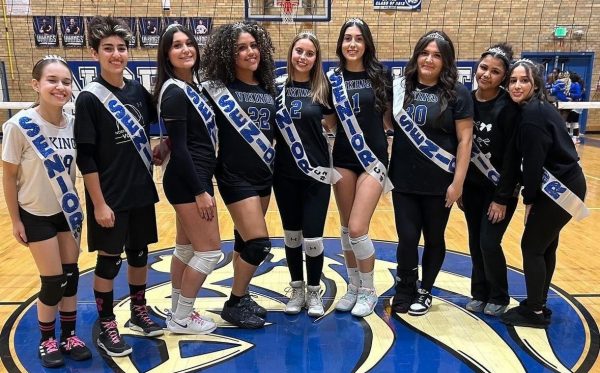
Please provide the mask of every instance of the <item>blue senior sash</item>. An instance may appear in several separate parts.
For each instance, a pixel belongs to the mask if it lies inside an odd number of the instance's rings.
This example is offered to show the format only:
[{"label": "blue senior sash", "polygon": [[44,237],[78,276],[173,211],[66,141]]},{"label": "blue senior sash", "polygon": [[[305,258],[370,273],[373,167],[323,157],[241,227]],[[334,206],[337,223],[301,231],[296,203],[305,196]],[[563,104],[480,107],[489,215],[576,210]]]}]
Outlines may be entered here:
[{"label": "blue senior sash", "polygon": [[571,215],[575,220],[579,221],[590,215],[589,211],[582,200],[577,195],[571,191],[561,182],[557,179],[545,168],[543,170],[541,188],[544,193],[551,199]]},{"label": "blue senior sash", "polygon": [[9,120],[19,129],[43,163],[53,191],[69,225],[71,232],[77,243],[79,245],[84,217],[79,200],[70,176],[63,162],[62,158],[56,151],[51,143],[42,132],[40,125],[36,124],[31,117],[27,115],[26,110],[23,110]]},{"label": "blue senior sash", "polygon": [[383,194],[395,188],[387,176],[387,169],[383,163],[378,159],[368,146],[349,101],[344,79],[342,73],[336,73],[335,70],[329,70],[326,75],[332,86],[333,98],[334,105],[339,120],[343,127],[347,137],[356,156],[367,173],[380,183],[383,189]]},{"label": "blue senior sash", "polygon": [[132,113],[126,107],[108,88],[97,82],[91,82],[85,86],[83,90],[94,94],[100,101],[121,127],[127,134],[143,162],[151,177],[152,177],[152,153],[150,147],[150,143],[143,127]]},{"label": "blue senior sash", "polygon": [[277,126],[290,149],[291,153],[298,168],[306,175],[320,182],[327,184],[335,184],[342,176],[332,167],[312,166],[307,156],[303,145],[292,118],[285,104],[285,82],[281,87],[281,92],[276,99],[276,109],[277,107],[276,120]]},{"label": "blue senior sash", "polygon": [[449,173],[454,173],[456,166],[456,159],[454,155],[448,152],[427,137],[414,122],[412,118],[408,114],[403,107],[404,103],[405,89],[405,77],[400,77],[393,80],[393,115],[403,133],[404,133],[412,144],[427,158],[443,170]]},{"label": "blue senior sash", "polygon": [[204,81],[202,86],[211,97],[231,125],[240,135],[245,142],[254,150],[257,155],[267,166],[272,173],[273,171],[273,163],[275,155],[275,151],[267,137],[263,134],[254,122],[236,101],[231,93],[223,84],[210,81]]},{"label": "blue senior sash", "polygon": [[501,176],[499,172],[493,166],[490,161],[473,141],[471,153],[471,162],[477,167],[480,172],[490,180],[493,184],[497,186],[499,182]]}]

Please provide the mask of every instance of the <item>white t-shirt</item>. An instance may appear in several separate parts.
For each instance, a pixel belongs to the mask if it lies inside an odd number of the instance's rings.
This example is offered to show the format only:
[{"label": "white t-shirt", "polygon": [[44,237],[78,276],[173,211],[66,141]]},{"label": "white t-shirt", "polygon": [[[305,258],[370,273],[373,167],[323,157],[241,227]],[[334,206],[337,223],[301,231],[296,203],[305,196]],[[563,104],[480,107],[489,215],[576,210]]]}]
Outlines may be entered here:
[{"label": "white t-shirt", "polygon": [[[17,182],[18,202],[20,207],[32,214],[40,216],[48,216],[63,212],[56,198],[49,180],[47,172],[39,156],[13,120],[14,116],[3,124],[3,139],[2,160],[14,164],[18,165]],[[33,122],[39,125],[50,146],[54,148],[61,157],[69,173],[74,185],[76,170],[76,147],[73,133],[74,117],[69,114],[63,114],[63,125],[58,127],[44,120],[33,107],[25,110],[24,114],[31,118]]]}]

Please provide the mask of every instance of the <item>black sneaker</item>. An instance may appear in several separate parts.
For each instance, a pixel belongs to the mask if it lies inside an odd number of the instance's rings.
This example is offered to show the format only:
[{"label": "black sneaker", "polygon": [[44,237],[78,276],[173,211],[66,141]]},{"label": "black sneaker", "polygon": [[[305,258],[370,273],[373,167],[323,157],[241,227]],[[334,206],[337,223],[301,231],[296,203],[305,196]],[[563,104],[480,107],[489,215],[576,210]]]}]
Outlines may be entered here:
[{"label": "black sneaker", "polygon": [[252,313],[261,318],[266,318],[267,314],[267,310],[263,307],[256,303],[249,294],[245,294],[240,301],[240,303],[242,307],[250,309]]},{"label": "black sneaker", "polygon": [[148,313],[147,308],[145,304],[141,305],[131,305],[131,317],[128,323],[128,327],[132,330],[142,333],[146,336],[150,337],[154,337],[159,336],[164,334],[163,328],[151,319]]},{"label": "black sneaker", "polygon": [[41,360],[41,364],[45,367],[50,368],[59,367],[64,365],[64,359],[59,349],[58,343],[55,338],[50,338],[40,343],[39,348],[38,355]]},{"label": "black sneaker", "polygon": [[[542,307],[542,312],[545,320],[549,323],[551,322],[552,310],[550,309],[544,304]],[[527,306],[527,299],[524,300],[519,303],[519,304],[523,306]]]},{"label": "black sneaker", "polygon": [[111,317],[99,320],[100,326],[100,332],[97,341],[98,347],[100,347],[107,355],[115,357],[126,356],[132,353],[132,347],[126,343],[119,333],[115,319]]},{"label": "black sneaker", "polygon": [[408,312],[410,315],[417,316],[423,315],[427,313],[431,307],[432,303],[432,296],[429,291],[420,288],[417,292],[417,296],[409,308]]},{"label": "black sneaker", "polygon": [[396,277],[395,293],[391,301],[391,306],[393,311],[399,313],[407,313],[417,294],[416,282],[412,281],[407,281],[397,276]]},{"label": "black sneaker", "polygon": [[243,306],[241,302],[233,306],[227,306],[226,302],[221,313],[221,317],[226,321],[241,328],[252,329],[256,329],[264,327],[265,320],[256,315],[250,308]]},{"label": "black sneaker", "polygon": [[504,313],[501,317],[501,321],[505,324],[508,325],[526,327],[539,328],[544,329],[549,325],[549,321],[545,318],[544,314],[537,314],[531,309],[525,305],[520,305],[513,308]]},{"label": "black sneaker", "polygon": [[80,361],[86,360],[91,358],[91,352],[82,340],[76,335],[73,335],[63,340],[61,340],[60,347],[61,352],[65,355],[70,356],[73,360]]}]

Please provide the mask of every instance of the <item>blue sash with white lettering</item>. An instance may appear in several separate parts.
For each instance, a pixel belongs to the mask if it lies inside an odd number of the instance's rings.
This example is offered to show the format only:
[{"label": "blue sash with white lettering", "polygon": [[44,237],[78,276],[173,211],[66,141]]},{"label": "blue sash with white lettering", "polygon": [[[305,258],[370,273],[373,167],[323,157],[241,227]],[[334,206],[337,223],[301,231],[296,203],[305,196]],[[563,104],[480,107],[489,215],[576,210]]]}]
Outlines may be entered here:
[{"label": "blue sash with white lettering", "polygon": [[255,152],[258,156],[268,167],[271,172],[273,171],[273,163],[275,155],[275,151],[267,137],[263,134],[254,122],[240,106],[226,87],[220,83],[208,81],[204,81],[202,85],[232,126],[240,135],[243,139]]},{"label": "blue sash with white lettering", "polygon": [[364,137],[363,132],[359,125],[352,108],[349,102],[344,79],[342,73],[336,73],[335,70],[329,70],[326,75],[332,86],[333,97],[333,101],[337,114],[339,120],[343,127],[347,137],[356,156],[366,172],[378,181],[382,187],[384,194],[395,188],[388,177],[387,170],[385,166],[375,155],[368,146]]},{"label": "blue sash with white lettering", "polygon": [[292,118],[285,104],[285,83],[281,87],[281,91],[276,100],[276,105],[277,109],[276,118],[277,127],[285,140],[298,167],[305,175],[309,176],[318,181],[327,184],[335,184],[342,176],[332,167],[329,168],[321,166],[314,167],[310,163],[299,135],[296,129]]},{"label": "blue sash with white lettering", "polygon": [[42,132],[40,125],[36,124],[33,119],[27,116],[25,110],[23,110],[9,120],[20,130],[37,155],[42,161],[47,173],[52,189],[69,225],[71,232],[77,243],[79,245],[84,217],[81,207],[80,202],[68,171],[64,164],[62,158],[57,152]]},{"label": "blue sash with white lettering", "polygon": [[542,184],[541,188],[544,193],[572,216],[575,220],[579,221],[590,215],[589,211],[582,200],[577,195],[571,191],[561,182],[557,179],[545,168],[543,168],[542,180]]},{"label": "blue sash with white lettering", "polygon": [[121,127],[127,134],[143,162],[151,177],[152,177],[152,153],[150,147],[150,143],[143,127],[132,113],[120,101],[108,88],[97,82],[91,82],[85,86],[83,90],[94,94],[100,101]]},{"label": "blue sash with white lettering", "polygon": [[448,152],[427,137],[414,122],[412,118],[408,114],[403,107],[404,103],[405,89],[405,77],[400,77],[393,80],[393,115],[403,133],[406,135],[409,140],[424,156],[446,172],[450,173],[454,173],[456,165],[456,159],[454,155]]},{"label": "blue sash with white lettering", "polygon": [[497,186],[499,182],[500,178],[500,174],[494,167],[491,163],[489,159],[483,153],[474,141],[472,145],[471,156],[471,162],[477,167],[480,172],[490,180],[493,184]]}]

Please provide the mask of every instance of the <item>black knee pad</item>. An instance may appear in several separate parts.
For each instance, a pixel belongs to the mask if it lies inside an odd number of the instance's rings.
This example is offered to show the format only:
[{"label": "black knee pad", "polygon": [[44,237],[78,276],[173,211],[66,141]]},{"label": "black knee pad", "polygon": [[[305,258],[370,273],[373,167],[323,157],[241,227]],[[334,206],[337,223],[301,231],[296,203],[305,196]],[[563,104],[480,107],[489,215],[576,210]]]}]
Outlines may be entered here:
[{"label": "black knee pad", "polygon": [[77,293],[79,277],[79,271],[77,263],[70,263],[68,264],[63,264],[62,266],[64,275],[66,276],[67,284],[65,288],[63,296],[66,297],[70,297],[76,295]]},{"label": "black knee pad", "polygon": [[240,255],[243,260],[252,265],[257,266],[261,264],[270,252],[271,248],[271,241],[267,238],[256,238],[246,242],[243,250]]},{"label": "black knee pad", "polygon": [[147,263],[148,257],[148,248],[147,246],[140,250],[125,250],[126,255],[129,266],[138,268],[145,267]]},{"label": "black knee pad", "polygon": [[119,256],[115,256],[97,255],[97,262],[95,270],[95,273],[98,277],[109,280],[113,280],[118,274],[123,260]]},{"label": "black knee pad", "polygon": [[59,303],[63,296],[65,289],[67,285],[67,279],[65,275],[61,274],[62,275],[46,276],[40,276],[41,282],[41,288],[38,297],[40,301],[44,304],[48,306],[55,306]]},{"label": "black knee pad", "polygon": [[234,251],[240,254],[241,254],[245,245],[245,243],[238,231],[235,228],[234,230]]}]

